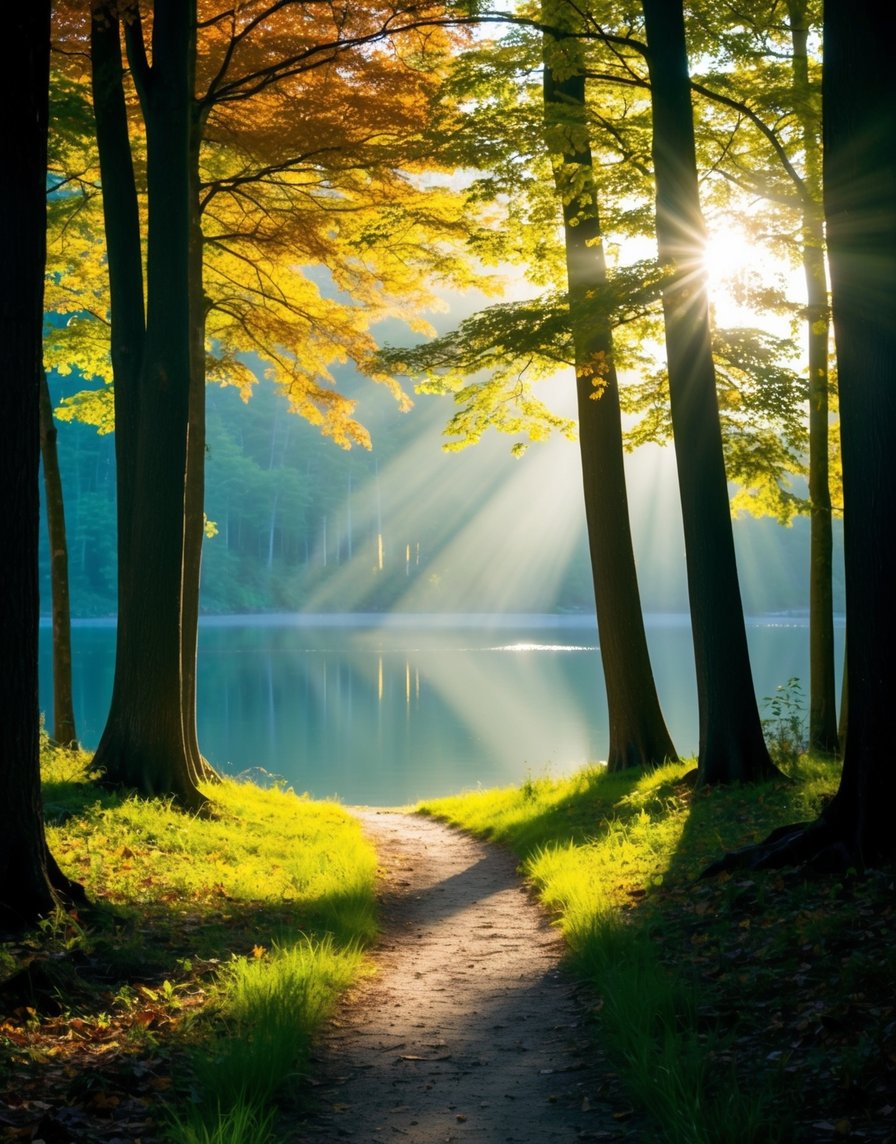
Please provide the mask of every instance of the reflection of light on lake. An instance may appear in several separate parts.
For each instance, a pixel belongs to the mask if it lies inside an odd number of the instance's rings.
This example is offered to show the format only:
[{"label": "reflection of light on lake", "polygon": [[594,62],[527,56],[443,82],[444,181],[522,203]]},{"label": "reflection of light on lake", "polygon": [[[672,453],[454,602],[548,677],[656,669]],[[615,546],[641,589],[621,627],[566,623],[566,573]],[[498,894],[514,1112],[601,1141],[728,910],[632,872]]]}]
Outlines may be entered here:
[{"label": "reflection of light on lake", "polygon": [[563,645],[519,642],[511,645],[499,646],[487,649],[491,651],[522,652],[538,651],[557,652],[577,652],[598,651],[597,646]]},{"label": "reflection of light on lake", "polygon": [[[518,783],[531,774],[561,774],[605,756],[608,732],[605,698],[593,616],[390,616],[371,617],[231,617],[202,623],[199,659],[199,736],[204,754],[227,774],[257,766],[316,796],[337,795],[347,801],[391,806],[458,790]],[[676,747],[684,754],[697,748],[696,689],[690,628],[687,615],[648,616],[648,636],[658,687]],[[805,618],[795,613],[749,618],[747,630],[759,703],[793,676],[808,681],[808,635]],[[75,626],[76,713],[84,743],[93,748],[100,736],[111,692],[115,643],[115,628],[103,623]],[[44,711],[53,698],[49,625],[41,628],[41,700]],[[836,626],[838,667],[842,664],[843,620]]]}]

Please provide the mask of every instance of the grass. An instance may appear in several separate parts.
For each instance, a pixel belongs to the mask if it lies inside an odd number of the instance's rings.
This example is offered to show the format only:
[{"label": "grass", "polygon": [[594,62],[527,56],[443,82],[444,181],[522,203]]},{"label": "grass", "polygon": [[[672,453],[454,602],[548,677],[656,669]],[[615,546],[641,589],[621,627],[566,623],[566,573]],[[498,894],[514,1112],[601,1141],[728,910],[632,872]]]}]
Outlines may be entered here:
[{"label": "grass", "polygon": [[[165,1139],[186,1144],[259,1144],[276,1139],[278,1108],[305,1067],[312,1036],[342,991],[365,970],[363,951],[375,934],[374,890],[376,858],[355,820],[337,805],[227,782],[207,788],[213,811],[202,818],[183,814],[166,801],[125,799],[103,791],[91,780],[89,756],[45,749],[44,788],[50,849],[65,872],[83,884],[92,904],[82,917],[64,915],[17,943],[0,946],[0,1094],[10,1111],[12,1130],[49,1135],[61,1127],[90,1136],[113,1124],[123,1139]],[[65,1126],[47,1122],[49,1094],[66,1112]]]},{"label": "grass", "polygon": [[[341,991],[364,970],[363,951],[374,935],[375,856],[352,818],[336,805],[230,783],[208,788],[214,811],[207,818],[184,815],[165,802],[117,798],[91,782],[89,756],[46,750],[44,788],[50,846],[66,873],[83,883],[93,904],[82,916],[63,915],[0,951],[0,1134],[20,1138],[106,1137],[187,1144],[262,1144],[285,1139],[283,1124],[298,1120],[311,1036]],[[610,776],[597,767],[563,780],[529,779],[520,786],[430,802],[423,809],[512,848],[566,935],[572,961],[597,994],[601,1034],[637,1108],[654,1126],[637,1138],[696,1144],[896,1139],[896,1007],[892,994],[896,930],[892,870],[857,878],[807,880],[795,872],[737,873],[702,882],[697,875],[711,861],[786,822],[812,818],[837,784],[836,766],[803,758],[793,767],[791,783],[695,792],[682,765]]]},{"label": "grass", "polygon": [[751,1144],[755,1142],[894,1138],[896,1015],[892,998],[894,915],[891,873],[846,880],[807,880],[795,873],[731,874],[707,881],[697,880],[701,870],[724,852],[756,840],[783,823],[813,818],[836,787],[836,766],[804,757],[792,770],[792,782],[695,792],[681,763],[646,774],[589,769],[567,779],[529,779],[519,787],[473,793],[423,804],[420,809],[510,847],[565,934],[574,966],[599,995],[599,1029],[635,1105],[652,1119],[654,1139],[680,1144]]}]

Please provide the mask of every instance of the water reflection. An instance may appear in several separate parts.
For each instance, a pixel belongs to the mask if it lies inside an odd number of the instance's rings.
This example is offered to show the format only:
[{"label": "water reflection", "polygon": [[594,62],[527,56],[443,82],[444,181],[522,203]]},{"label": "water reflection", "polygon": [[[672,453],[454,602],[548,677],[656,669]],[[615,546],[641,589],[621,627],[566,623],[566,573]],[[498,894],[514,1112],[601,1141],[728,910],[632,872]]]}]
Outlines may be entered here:
[{"label": "water reflection", "polygon": [[[467,788],[517,782],[529,774],[564,773],[606,754],[607,720],[594,621],[548,617],[441,617],[355,617],[337,624],[334,618],[267,617],[205,621],[200,630],[198,731],[203,751],[221,769],[231,774],[256,766],[284,777],[295,789],[350,802],[396,804]],[[650,617],[648,636],[661,699],[674,741],[682,753],[696,750],[696,700],[689,624],[684,616]],[[75,699],[79,733],[87,746],[95,746],[103,726],[112,680],[115,629],[110,625],[79,625],[75,631]],[[751,621],[748,630],[758,696],[767,696],[793,675],[807,684],[807,630],[803,620]],[[41,702],[45,710],[50,704],[49,630],[42,630]]]}]

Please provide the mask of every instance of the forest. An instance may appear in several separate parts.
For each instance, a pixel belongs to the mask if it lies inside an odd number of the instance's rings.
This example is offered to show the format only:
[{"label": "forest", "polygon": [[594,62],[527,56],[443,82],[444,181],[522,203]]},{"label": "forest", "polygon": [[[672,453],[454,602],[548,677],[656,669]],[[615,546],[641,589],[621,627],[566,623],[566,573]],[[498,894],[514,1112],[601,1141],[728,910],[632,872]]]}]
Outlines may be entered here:
[{"label": "forest", "polygon": [[[588,552],[582,526],[571,554],[557,554],[565,562],[559,584],[552,588],[533,577],[510,591],[498,575],[472,596],[451,552],[459,504],[483,502],[513,479],[519,464],[501,438],[483,442],[477,450],[446,454],[442,446],[446,399],[419,394],[408,413],[397,413],[388,394],[358,393],[367,408],[364,419],[376,445],[373,450],[340,450],[302,419],[289,414],[287,399],[262,377],[246,404],[234,390],[209,387],[205,511],[215,530],[204,542],[199,605],[203,614],[312,611],[379,612],[397,607],[420,612],[548,612],[588,615],[595,609]],[[72,618],[113,617],[116,609],[115,494],[114,434],[98,434],[93,426],[75,421],[60,424],[57,446],[65,502],[69,587]],[[743,577],[744,607],[748,614],[807,612],[809,520],[798,513],[787,527],[770,517],[742,513],[733,519],[735,544],[761,574]],[[651,537],[649,522],[633,513],[633,528],[644,552],[638,576],[645,612],[688,612],[682,545]],[[436,489],[425,501],[406,485],[404,459],[411,444],[425,453],[427,479]],[[49,618],[51,593],[49,533],[42,525],[39,554],[41,613]],[[842,614],[842,546],[839,520],[834,521],[834,611]],[[49,379],[54,405],[80,388],[79,379]],[[383,568],[378,567],[378,519],[383,533]]]},{"label": "forest", "polygon": [[[786,790],[794,757],[832,768],[833,788],[807,805],[785,799],[762,839],[720,833],[702,874],[742,887],[778,869],[855,880],[892,864],[894,779],[884,751],[893,689],[895,475],[886,448],[896,429],[896,79],[888,57],[896,16],[843,0],[685,4],[678,0],[510,5],[252,0],[228,8],[213,0],[42,0],[9,13],[1,81],[16,175],[3,181],[0,414],[8,431],[0,482],[6,537],[0,647],[4,683],[0,727],[0,916],[5,934],[73,931],[106,894],[80,857],[112,828],[60,835],[41,789],[41,754],[77,746],[70,695],[72,613],[116,616],[114,681],[106,724],[84,780],[91,789],[195,819],[195,839],[234,797],[200,746],[196,722],[198,621],[204,611],[477,610],[447,579],[438,552],[489,486],[457,476],[528,463],[557,438],[576,442],[583,542],[550,597],[520,599],[523,610],[595,613],[609,724],[605,777],[643,792],[680,761],[658,697],[644,622],[666,574],[637,560],[628,454],[672,444],[681,515],[680,587],[665,596],[690,615],[700,743],[693,766],[676,773],[666,807],[688,805],[692,832],[708,797],[762,799],[756,789]],[[758,710],[747,638],[747,611],[797,608],[807,601],[810,674],[805,742],[785,753]],[[747,596],[737,555],[785,525],[789,572]],[[56,709],[42,728],[37,691],[41,605],[51,618]],[[845,685],[835,693],[834,618],[846,613]],[[338,890],[320,890],[342,920],[319,923],[327,952],[343,924]],[[523,502],[494,544],[528,527]],[[402,457],[401,505],[384,472]],[[466,299],[453,321],[441,321],[451,298]],[[542,789],[530,782],[519,796],[535,805]]]}]

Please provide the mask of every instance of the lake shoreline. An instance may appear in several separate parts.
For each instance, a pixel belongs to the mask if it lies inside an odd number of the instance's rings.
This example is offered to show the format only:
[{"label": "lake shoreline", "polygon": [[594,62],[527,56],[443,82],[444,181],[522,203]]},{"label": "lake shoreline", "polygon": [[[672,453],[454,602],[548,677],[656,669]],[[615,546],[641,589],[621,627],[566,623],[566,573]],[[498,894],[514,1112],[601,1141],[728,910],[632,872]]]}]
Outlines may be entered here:
[{"label": "lake shoreline", "polygon": [[[499,629],[517,627],[573,629],[596,625],[595,613],[504,613],[328,612],[314,613],[292,612],[255,612],[251,613],[208,613],[200,616],[200,627],[275,627],[310,628],[354,626],[364,628],[454,628]],[[797,627],[808,627],[809,612],[793,610],[761,613],[746,616],[747,626],[780,624]],[[688,612],[645,612],[645,624],[656,627],[690,627],[690,617]],[[117,624],[117,615],[92,617],[74,617],[71,622],[76,628],[114,628]],[[52,616],[42,615],[39,622],[42,628],[52,627]],[[834,621],[837,625],[845,623],[845,615],[835,614]]]}]

